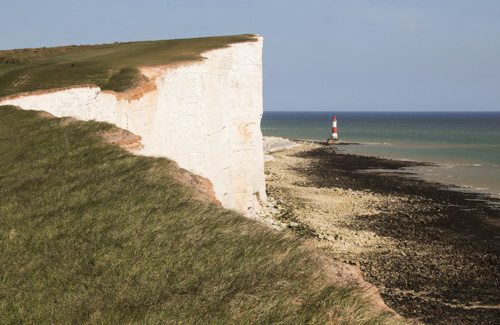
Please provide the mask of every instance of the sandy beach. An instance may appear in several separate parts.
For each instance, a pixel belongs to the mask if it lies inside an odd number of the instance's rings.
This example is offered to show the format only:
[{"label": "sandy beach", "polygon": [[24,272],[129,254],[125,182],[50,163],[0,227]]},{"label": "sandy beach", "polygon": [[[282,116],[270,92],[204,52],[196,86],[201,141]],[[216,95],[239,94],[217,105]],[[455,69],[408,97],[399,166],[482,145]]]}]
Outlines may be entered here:
[{"label": "sandy beach", "polygon": [[[441,185],[403,176],[390,170],[418,165],[413,162],[391,160],[339,153],[335,147],[317,143],[290,141],[278,138],[265,138],[267,191],[270,201],[274,203],[274,218],[287,228],[307,238],[328,256],[360,268],[365,279],[378,287],[386,304],[401,315],[427,323],[468,324],[500,322],[500,211],[494,209],[477,194],[443,189]],[[388,171],[366,171],[372,169]]]}]

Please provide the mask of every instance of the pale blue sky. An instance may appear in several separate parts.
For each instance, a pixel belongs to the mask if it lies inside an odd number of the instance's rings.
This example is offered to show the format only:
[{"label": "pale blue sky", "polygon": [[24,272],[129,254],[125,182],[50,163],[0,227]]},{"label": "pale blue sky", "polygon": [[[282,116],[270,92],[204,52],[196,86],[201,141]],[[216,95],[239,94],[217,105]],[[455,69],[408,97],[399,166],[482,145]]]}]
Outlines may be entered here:
[{"label": "pale blue sky", "polygon": [[2,0],[0,8],[0,49],[101,43],[256,33],[264,36],[264,110],[481,110],[500,111],[500,0],[381,0],[377,1],[349,0],[260,0],[253,1],[215,0],[208,1],[192,0],[161,1],[157,0],[85,0]]}]

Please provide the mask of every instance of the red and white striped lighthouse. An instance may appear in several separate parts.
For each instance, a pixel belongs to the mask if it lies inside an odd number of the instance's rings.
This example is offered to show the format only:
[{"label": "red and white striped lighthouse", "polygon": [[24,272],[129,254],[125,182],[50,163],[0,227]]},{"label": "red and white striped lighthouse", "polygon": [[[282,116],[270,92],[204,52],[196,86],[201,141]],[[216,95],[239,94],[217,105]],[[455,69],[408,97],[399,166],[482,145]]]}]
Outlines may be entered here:
[{"label": "red and white striped lighthouse", "polygon": [[332,139],[338,139],[337,130],[337,123],[336,116],[333,117],[332,128]]},{"label": "red and white striped lighthouse", "polygon": [[332,128],[332,134],[331,138],[328,139],[327,143],[330,144],[334,143],[338,143],[337,125],[337,123],[336,116],[333,117]]}]

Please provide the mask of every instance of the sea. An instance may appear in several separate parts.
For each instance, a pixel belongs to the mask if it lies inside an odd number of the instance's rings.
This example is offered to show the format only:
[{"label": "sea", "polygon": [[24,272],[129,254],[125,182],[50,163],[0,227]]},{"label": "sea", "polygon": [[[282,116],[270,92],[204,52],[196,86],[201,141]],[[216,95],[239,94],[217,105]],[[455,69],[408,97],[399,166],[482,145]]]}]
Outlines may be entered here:
[{"label": "sea", "polygon": [[312,111],[302,112],[264,111],[261,127],[264,136],[274,136],[292,139],[305,140],[326,141],[332,134],[332,117],[336,115],[339,141],[343,145],[336,147],[344,152],[379,157],[432,163],[432,166],[411,167],[403,170],[409,177],[417,177],[430,181],[442,183],[444,187],[448,187],[459,190],[480,193],[487,197],[500,198],[500,112],[343,112],[316,112]]}]

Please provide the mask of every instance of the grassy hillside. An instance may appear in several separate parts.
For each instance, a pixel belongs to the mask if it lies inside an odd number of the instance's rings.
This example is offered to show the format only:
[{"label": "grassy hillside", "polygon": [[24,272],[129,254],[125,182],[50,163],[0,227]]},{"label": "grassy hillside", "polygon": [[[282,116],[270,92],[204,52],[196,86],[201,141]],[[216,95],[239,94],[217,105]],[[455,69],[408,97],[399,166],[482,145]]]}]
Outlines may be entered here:
[{"label": "grassy hillside", "polygon": [[22,92],[89,84],[96,85],[104,89],[118,91],[123,91],[133,86],[140,77],[137,68],[143,66],[167,64],[184,61],[199,60],[202,52],[213,49],[226,47],[230,44],[255,40],[255,35],[245,35],[154,41],[109,44],[92,46],[76,46],[0,51],[0,97]]},{"label": "grassy hillside", "polygon": [[300,323],[324,323],[329,320],[346,324],[372,324],[393,322],[389,315],[370,312],[356,287],[336,285],[319,272],[318,262],[300,240],[266,228],[231,211],[194,200],[190,189],[177,182],[172,162],[166,159],[135,156],[117,147],[103,142],[98,134],[113,127],[105,123],[75,121],[70,119],[42,118],[36,111],[23,111],[4,105],[0,111],[0,323],[152,323]]}]

